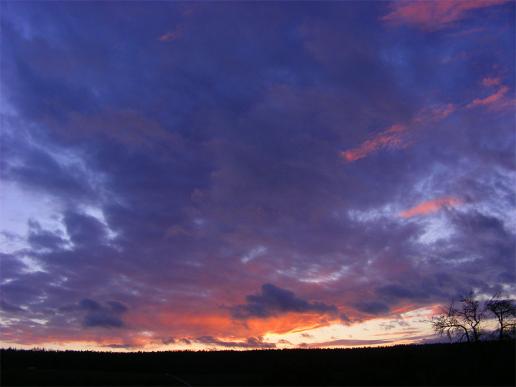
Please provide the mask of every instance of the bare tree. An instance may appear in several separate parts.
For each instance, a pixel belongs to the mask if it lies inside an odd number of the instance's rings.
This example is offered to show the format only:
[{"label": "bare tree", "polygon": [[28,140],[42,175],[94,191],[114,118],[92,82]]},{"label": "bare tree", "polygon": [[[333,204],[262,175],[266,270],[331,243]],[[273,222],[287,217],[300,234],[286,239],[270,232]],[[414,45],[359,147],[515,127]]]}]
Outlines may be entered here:
[{"label": "bare tree", "polygon": [[506,337],[510,336],[510,332],[515,330],[516,326],[516,306],[513,300],[507,299],[502,299],[500,293],[497,293],[488,301],[486,307],[496,318],[498,322],[498,336],[500,340]]},{"label": "bare tree", "polygon": [[479,341],[481,334],[481,323],[485,315],[485,308],[482,307],[480,301],[476,300],[473,293],[471,293],[461,299],[462,308],[459,308],[456,312],[459,318],[468,326],[472,336],[472,341]]},{"label": "bare tree", "polygon": [[432,321],[433,328],[435,332],[441,335],[446,334],[451,341],[456,335],[459,342],[466,338],[467,342],[471,342],[470,337],[467,327],[463,324],[452,314],[448,313],[449,314],[442,314],[433,318]]},{"label": "bare tree", "polygon": [[476,342],[480,340],[481,332],[481,325],[485,316],[485,310],[479,301],[475,299],[474,294],[471,293],[466,296],[462,297],[458,306],[452,301],[448,309],[441,314],[432,318],[432,325],[435,332],[441,335],[446,334],[451,341],[456,336],[459,342],[465,339],[468,342]]}]

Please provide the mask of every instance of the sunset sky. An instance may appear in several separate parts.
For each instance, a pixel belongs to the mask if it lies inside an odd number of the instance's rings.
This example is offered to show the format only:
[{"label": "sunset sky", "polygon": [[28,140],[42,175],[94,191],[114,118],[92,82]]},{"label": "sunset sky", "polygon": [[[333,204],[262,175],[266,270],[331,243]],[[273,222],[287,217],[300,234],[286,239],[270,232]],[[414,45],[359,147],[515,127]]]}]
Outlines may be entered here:
[{"label": "sunset sky", "polygon": [[400,2],[1,2],[0,91],[1,133],[0,174],[0,347],[120,350],[231,349],[356,346],[435,341],[428,319],[453,297],[467,292],[516,294],[516,250],[515,2],[499,0]]}]

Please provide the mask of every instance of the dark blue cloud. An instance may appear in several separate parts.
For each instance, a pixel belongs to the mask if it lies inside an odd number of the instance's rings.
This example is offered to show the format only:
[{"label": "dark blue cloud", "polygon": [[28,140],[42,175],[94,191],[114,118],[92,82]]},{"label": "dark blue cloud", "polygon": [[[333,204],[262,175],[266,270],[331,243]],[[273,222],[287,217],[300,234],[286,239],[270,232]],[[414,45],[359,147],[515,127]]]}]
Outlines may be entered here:
[{"label": "dark blue cloud", "polygon": [[246,304],[236,306],[232,309],[232,313],[235,318],[243,319],[255,317],[264,318],[284,313],[292,312],[303,313],[308,312],[323,313],[336,313],[337,309],[334,305],[330,305],[320,302],[310,302],[298,297],[292,292],[288,290],[280,288],[271,284],[263,284],[259,294],[246,296]]},{"label": "dark blue cloud", "polygon": [[124,324],[122,320],[116,316],[99,312],[94,312],[96,313],[87,314],[82,322],[85,327],[92,327],[113,328],[121,328]]},{"label": "dark blue cloud", "polygon": [[384,303],[376,301],[373,301],[369,302],[360,302],[354,305],[356,309],[362,312],[369,314],[375,315],[388,313],[389,311],[389,306]]},{"label": "dark blue cloud", "polygon": [[67,233],[73,243],[79,246],[86,246],[91,247],[102,243],[106,237],[106,231],[104,225],[99,220],[92,216],[75,212],[69,211],[64,214],[63,221],[67,231]]},{"label": "dark blue cloud", "polygon": [[78,305],[78,311],[86,311],[82,322],[83,326],[89,328],[99,327],[104,328],[121,328],[125,325],[121,317],[128,309],[126,306],[119,302],[113,301],[106,303],[106,305],[102,305],[95,301],[90,299],[82,299]]},{"label": "dark blue cloud", "polygon": [[27,240],[28,242],[34,249],[43,248],[54,250],[60,249],[64,246],[66,242],[60,234],[58,233],[43,229],[40,224],[36,221],[32,220],[33,221],[29,221],[29,234]]}]

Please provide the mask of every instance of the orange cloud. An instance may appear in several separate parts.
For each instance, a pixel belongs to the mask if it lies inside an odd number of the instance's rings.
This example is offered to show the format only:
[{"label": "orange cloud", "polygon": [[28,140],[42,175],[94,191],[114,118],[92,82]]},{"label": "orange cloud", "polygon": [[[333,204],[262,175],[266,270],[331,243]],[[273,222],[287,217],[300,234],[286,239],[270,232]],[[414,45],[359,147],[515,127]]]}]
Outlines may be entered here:
[{"label": "orange cloud", "polygon": [[423,202],[414,207],[400,213],[400,216],[404,218],[410,218],[416,216],[423,215],[427,215],[438,211],[442,208],[447,206],[451,207],[459,205],[463,203],[461,199],[454,197],[443,197]]},{"label": "orange cloud", "polygon": [[408,145],[408,141],[404,138],[404,134],[407,130],[406,126],[399,124],[394,125],[361,144],[359,147],[342,152],[341,155],[347,162],[352,162],[363,158],[372,153],[384,148],[400,149],[405,147]]},{"label": "orange cloud", "polygon": [[436,30],[445,28],[454,22],[464,19],[469,11],[498,5],[506,2],[509,0],[450,0],[428,1],[414,1],[403,0],[392,3],[392,11],[382,18],[384,21],[397,24],[408,24],[415,25],[427,30]]}]

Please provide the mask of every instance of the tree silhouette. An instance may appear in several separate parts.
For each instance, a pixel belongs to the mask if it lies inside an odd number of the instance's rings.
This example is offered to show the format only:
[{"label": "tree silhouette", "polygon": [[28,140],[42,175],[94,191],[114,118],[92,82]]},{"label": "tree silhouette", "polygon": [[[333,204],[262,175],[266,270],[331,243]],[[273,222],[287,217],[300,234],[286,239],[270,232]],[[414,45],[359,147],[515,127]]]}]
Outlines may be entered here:
[{"label": "tree silhouette", "polygon": [[435,332],[441,335],[446,334],[451,341],[456,336],[459,342],[463,341],[465,338],[467,342],[476,342],[480,340],[481,332],[481,325],[485,316],[485,308],[482,308],[481,303],[477,300],[472,292],[466,296],[462,297],[458,306],[456,306],[454,301],[451,302],[447,310],[441,314],[432,318],[432,325]]},{"label": "tree silhouette", "polygon": [[498,336],[500,340],[511,336],[516,328],[516,306],[513,300],[507,299],[501,299],[500,293],[496,293],[487,303],[486,306],[487,310],[491,312],[496,318],[498,322]]}]

